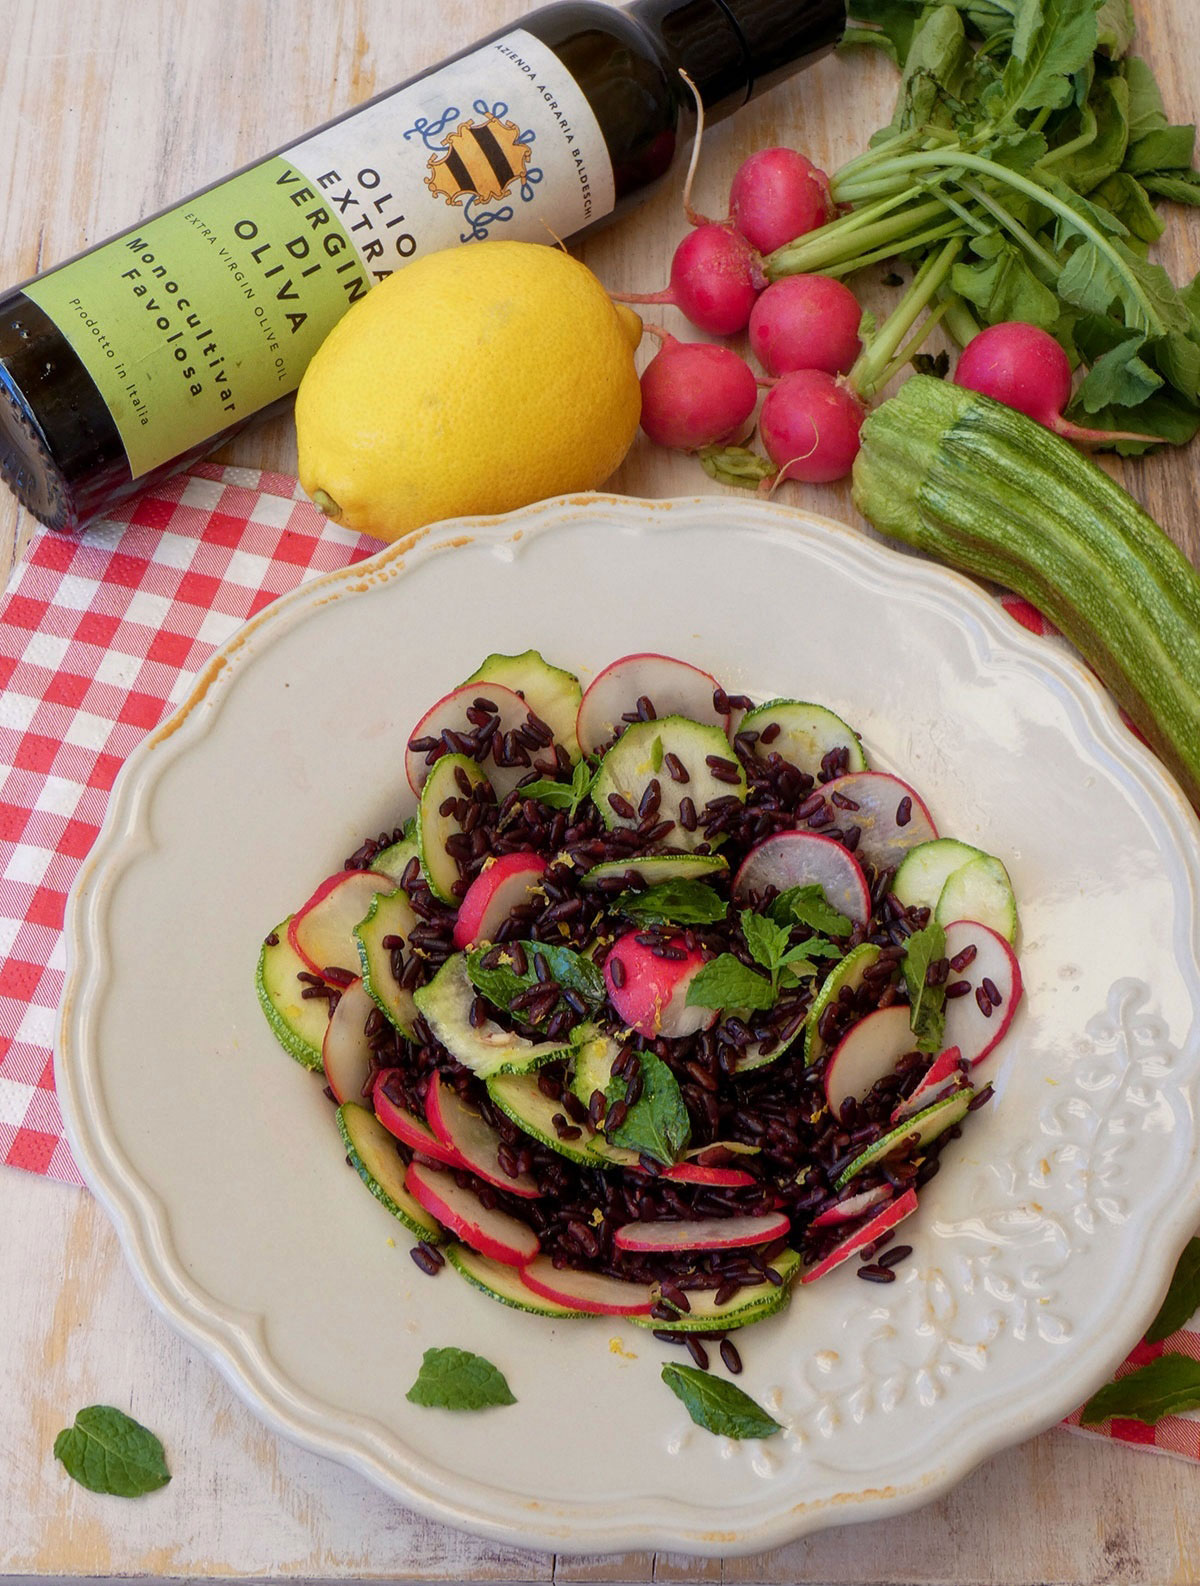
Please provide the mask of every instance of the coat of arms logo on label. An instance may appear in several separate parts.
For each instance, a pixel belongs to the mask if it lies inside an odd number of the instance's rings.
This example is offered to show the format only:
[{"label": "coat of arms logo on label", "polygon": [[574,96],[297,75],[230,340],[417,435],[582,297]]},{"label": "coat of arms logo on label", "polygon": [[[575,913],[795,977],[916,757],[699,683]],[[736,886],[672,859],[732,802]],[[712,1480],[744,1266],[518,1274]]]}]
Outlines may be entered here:
[{"label": "coat of arms logo on label", "polygon": [[525,178],[531,156],[530,144],[521,141],[521,132],[514,121],[497,119],[490,111],[480,123],[465,121],[443,140],[446,152],[430,156],[426,185],[434,195],[455,206],[474,199],[484,202],[493,202],[505,197],[516,182]]}]

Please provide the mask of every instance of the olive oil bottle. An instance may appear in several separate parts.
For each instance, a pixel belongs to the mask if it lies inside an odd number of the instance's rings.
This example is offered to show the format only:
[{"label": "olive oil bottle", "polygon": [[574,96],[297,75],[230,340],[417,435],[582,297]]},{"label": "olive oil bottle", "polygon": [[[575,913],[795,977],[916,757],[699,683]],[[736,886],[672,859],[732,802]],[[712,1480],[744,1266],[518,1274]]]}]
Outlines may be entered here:
[{"label": "olive oil bottle", "polygon": [[290,399],[311,356],[338,318],[378,281],[424,252],[494,237],[540,241],[576,235],[625,209],[670,168],[691,102],[679,71],[695,81],[710,119],[720,119],[838,41],[845,26],[845,0],[635,0],[622,10],[595,0],[566,0],[545,7],[288,146],[0,297],[0,476],[39,519],[56,529],[77,530],[131,492],[211,450],[234,429]]}]

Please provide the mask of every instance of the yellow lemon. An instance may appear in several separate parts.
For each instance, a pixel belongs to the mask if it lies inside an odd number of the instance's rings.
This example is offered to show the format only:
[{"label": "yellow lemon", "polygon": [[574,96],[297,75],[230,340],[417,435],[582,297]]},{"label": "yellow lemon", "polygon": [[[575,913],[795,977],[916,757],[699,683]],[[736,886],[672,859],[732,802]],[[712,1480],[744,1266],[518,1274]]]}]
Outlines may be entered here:
[{"label": "yellow lemon", "polygon": [[319,349],[300,384],[296,406],[300,483],[321,509],[349,528],[390,540],[418,527],[452,516],[503,512],[555,494],[597,487],[617,468],[634,438],[640,415],[640,389],[632,355],[642,330],[637,316],[614,305],[595,276],[578,261],[550,245],[487,241],[428,255],[387,278],[346,314]]}]

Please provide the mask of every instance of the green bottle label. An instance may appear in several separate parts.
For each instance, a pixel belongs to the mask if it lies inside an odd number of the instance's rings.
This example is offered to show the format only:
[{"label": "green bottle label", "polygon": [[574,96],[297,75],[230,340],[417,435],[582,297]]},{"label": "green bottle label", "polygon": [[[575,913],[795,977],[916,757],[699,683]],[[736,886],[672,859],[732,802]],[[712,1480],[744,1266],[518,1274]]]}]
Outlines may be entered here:
[{"label": "green bottle label", "polygon": [[26,285],[25,292],[56,324],[93,379],[117,426],[135,478],[202,446],[230,426],[294,391],[312,355],[341,315],[379,281],[420,253],[497,236],[549,242],[612,210],[614,185],[606,145],[586,98],[557,57],[534,37],[518,30],[371,104],[276,155]]}]

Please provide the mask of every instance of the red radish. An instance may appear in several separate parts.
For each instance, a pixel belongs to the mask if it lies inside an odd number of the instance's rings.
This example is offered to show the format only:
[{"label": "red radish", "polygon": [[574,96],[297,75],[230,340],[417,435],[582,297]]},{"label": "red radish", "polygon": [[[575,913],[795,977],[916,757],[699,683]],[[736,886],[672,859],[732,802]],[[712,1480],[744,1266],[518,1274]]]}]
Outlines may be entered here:
[{"label": "red radish", "polygon": [[706,1166],[696,1162],[681,1162],[661,1169],[657,1176],[663,1180],[725,1188],[750,1187],[756,1183],[755,1177],[743,1170],[729,1167]]},{"label": "red radish", "polygon": [[326,1079],[339,1105],[349,1101],[361,1104],[371,1072],[371,1047],[365,1032],[366,1021],[377,1005],[363,988],[361,979],[356,979],[343,989],[327,1026],[322,1048],[322,1061]]},{"label": "red radish", "polygon": [[749,319],[749,336],[752,352],[769,375],[778,376],[797,370],[818,369],[832,375],[847,374],[861,351],[860,329],[862,309],[851,291],[841,281],[818,275],[796,275],[776,280],[758,297]]},{"label": "red radish", "polygon": [[1099,431],[1074,425],[1062,415],[1072,394],[1072,371],[1066,352],[1049,332],[1025,322],[1003,322],[984,329],[967,344],[959,358],[953,382],[989,397],[1023,413],[1065,439],[1084,445],[1104,444],[1116,440],[1145,441],[1161,445],[1162,437],[1120,432]]},{"label": "red radish", "polygon": [[797,151],[784,147],[773,147],[757,151],[742,162],[732,181],[730,195],[730,220],[759,253],[766,254],[828,222],[835,213],[828,176]]},{"label": "red radish", "polygon": [[406,1186],[420,1205],[456,1236],[481,1254],[511,1266],[523,1266],[537,1255],[541,1245],[535,1231],[503,1210],[485,1208],[472,1189],[460,1187],[451,1173],[414,1161],[407,1169]]},{"label": "red radish", "polygon": [[896,867],[910,849],[938,837],[937,829],[927,807],[914,789],[897,777],[885,772],[863,771],[848,773],[828,781],[821,790],[829,799],[835,793],[858,808],[832,805],[840,825],[854,824],[860,829],[860,836],[855,852],[879,871]]},{"label": "red radish", "polygon": [[899,1059],[917,1049],[910,1024],[910,1009],[905,1005],[897,1004],[875,1010],[852,1026],[838,1043],[829,1059],[824,1080],[828,1105],[835,1120],[840,1120],[843,1108],[848,1100],[862,1101],[868,1096],[878,1081],[893,1073]]},{"label": "red radish", "polygon": [[851,1194],[834,1203],[812,1219],[811,1227],[822,1227],[856,1220],[870,1210],[890,1200],[895,1192],[890,1184],[880,1184],[872,1188]]},{"label": "red radish", "polygon": [[961,1074],[962,1055],[958,1046],[948,1046],[936,1057],[913,1092],[893,1110],[890,1119],[891,1124],[898,1123],[936,1101],[944,1093],[948,1093]]},{"label": "red radish", "polygon": [[788,1234],[791,1221],[786,1213],[779,1212],[757,1216],[732,1216],[704,1219],[634,1221],[618,1227],[613,1235],[614,1247],[631,1252],[666,1252],[723,1250],[764,1244]]},{"label": "red radish", "polygon": [[678,246],[672,260],[669,286],[660,292],[647,294],[610,293],[614,301],[642,304],[670,304],[678,307],[692,324],[711,335],[733,335],[745,329],[758,292],[766,285],[758,255],[741,234],[728,225],[706,222],[687,234]]},{"label": "red radish", "polygon": [[918,1209],[915,1190],[909,1189],[890,1203],[880,1212],[856,1230],[815,1266],[802,1274],[801,1282],[805,1284],[815,1281],[855,1255],[865,1246],[880,1238]]},{"label": "red radish", "polygon": [[594,1272],[555,1268],[549,1258],[541,1256],[521,1267],[520,1278],[531,1292],[574,1309],[602,1315],[648,1315],[655,1302],[649,1286]]},{"label": "red radish", "polygon": [[441,1142],[425,1122],[391,1099],[387,1092],[387,1078],[391,1070],[379,1070],[371,1096],[377,1119],[388,1132],[425,1156],[450,1166],[462,1168],[466,1165],[455,1151]]},{"label": "red radish", "polygon": [[[1022,978],[1017,958],[1004,938],[987,926],[974,921],[956,921],[946,926],[946,954],[952,960],[972,945],[976,950],[974,958],[960,971],[950,970],[948,985],[965,980],[970,988],[968,994],[947,998],[944,1037],[947,1042],[958,1046],[964,1059],[973,1065],[986,1058],[1007,1032],[1022,996]],[[993,988],[1000,998],[999,1006],[992,1006],[986,994]],[[985,1016],[979,1000],[982,995],[992,1011]]]},{"label": "red radish", "polygon": [[335,967],[356,974],[360,966],[357,942],[352,931],[366,916],[376,893],[393,891],[394,885],[390,877],[370,871],[340,871],[323,882],[291,919],[288,929],[289,944],[315,974],[322,975],[326,967]]},{"label": "red radish", "polygon": [[[688,951],[683,958],[672,960],[657,957],[650,946],[638,942],[634,931],[618,940],[605,959],[604,973],[609,999],[621,1020],[647,1038],[677,1039],[710,1028],[719,1017],[716,1009],[687,1005],[687,992],[692,981],[703,967],[706,959],[699,950]],[[683,937],[672,940],[671,945],[683,949]]]},{"label": "red radish", "polygon": [[770,886],[780,893],[796,885],[820,885],[829,904],[856,924],[866,924],[871,910],[870,889],[858,860],[836,840],[817,833],[798,831],[784,831],[766,839],[751,850],[734,877],[733,896],[742,903],[753,895],[762,897]]},{"label": "red radish", "polygon": [[865,413],[862,402],[850,387],[821,369],[801,369],[782,375],[767,395],[760,412],[759,429],[766,452],[779,471],[774,484],[793,479],[808,483],[827,483],[847,476],[860,449],[860,432]]},{"label": "red radish", "polygon": [[742,432],[758,400],[758,380],[744,360],[730,348],[706,343],[683,343],[663,331],[661,346],[641,376],[642,409],[640,422],[647,436],[658,445],[689,451],[735,438]]},{"label": "red radish", "polygon": [[705,724],[716,724],[727,733],[731,715],[717,710],[712,700],[719,687],[715,678],[689,663],[657,653],[636,653],[619,658],[601,671],[585,691],[577,714],[576,731],[582,752],[591,756],[604,749],[627,724],[622,717],[635,712],[639,698],[649,698],[658,716],[677,714]]},{"label": "red radish", "polygon": [[547,867],[546,861],[536,853],[522,851],[506,854],[488,864],[471,884],[461,902],[453,933],[454,945],[461,950],[471,949],[480,942],[493,941],[501,924],[510,917],[513,909],[527,902]]},{"label": "red radish", "polygon": [[[521,728],[526,724],[531,712],[524,700],[512,690],[497,684],[476,682],[459,686],[434,704],[420,719],[411,733],[405,757],[406,776],[414,793],[419,793],[432,767],[427,761],[428,751],[413,750],[412,743],[432,739],[442,739],[443,752],[453,752],[442,735],[446,732],[471,733],[474,727],[467,714],[476,699],[485,700],[495,706],[500,718],[495,736]],[[487,764],[488,775],[499,797],[503,797],[520,780],[529,773],[530,764],[499,768],[490,759]]]},{"label": "red radish", "polygon": [[527,1172],[511,1177],[501,1167],[498,1154],[502,1139],[497,1131],[459,1096],[452,1086],[436,1073],[431,1078],[425,1097],[425,1108],[430,1127],[444,1146],[453,1151],[466,1168],[487,1182],[522,1198],[536,1198],[541,1194],[534,1179]]}]

